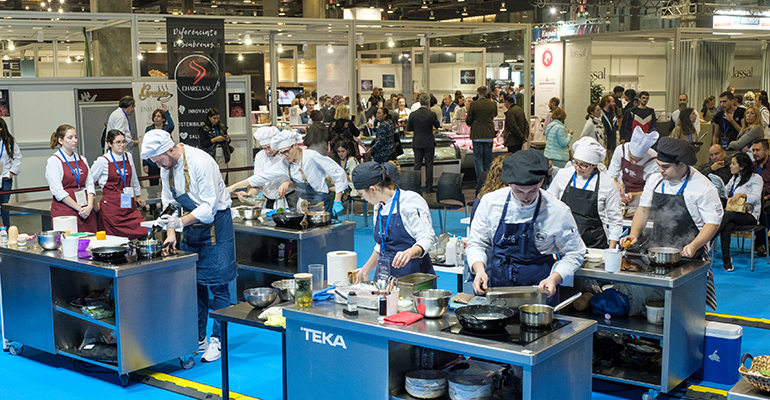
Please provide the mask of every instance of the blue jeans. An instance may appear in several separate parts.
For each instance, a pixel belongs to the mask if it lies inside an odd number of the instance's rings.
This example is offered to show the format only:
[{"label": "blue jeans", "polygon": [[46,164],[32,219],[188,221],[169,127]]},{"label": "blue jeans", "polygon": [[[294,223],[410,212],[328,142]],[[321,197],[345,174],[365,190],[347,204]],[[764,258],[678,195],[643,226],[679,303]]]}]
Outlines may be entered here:
[{"label": "blue jeans", "polygon": [[[2,222],[5,227],[9,227],[10,225],[9,215],[9,211],[3,208],[1,213],[2,215]],[[7,180],[2,180],[2,191],[8,191],[12,189],[12,178]],[[11,194],[2,194],[0,197],[0,204],[5,204],[9,202]]]},{"label": "blue jeans", "polygon": [[[198,337],[200,342],[207,337],[206,331],[209,307],[209,296],[208,291],[211,290],[213,297],[212,309],[217,310],[230,306],[229,284],[215,285],[204,285],[197,283],[198,309]],[[212,337],[221,338],[221,324],[219,320],[213,320],[213,328]]]},{"label": "blue jeans", "polygon": [[474,161],[474,166],[477,180],[480,179],[482,171],[489,171],[492,160],[493,141],[488,141],[472,140],[473,147]]}]

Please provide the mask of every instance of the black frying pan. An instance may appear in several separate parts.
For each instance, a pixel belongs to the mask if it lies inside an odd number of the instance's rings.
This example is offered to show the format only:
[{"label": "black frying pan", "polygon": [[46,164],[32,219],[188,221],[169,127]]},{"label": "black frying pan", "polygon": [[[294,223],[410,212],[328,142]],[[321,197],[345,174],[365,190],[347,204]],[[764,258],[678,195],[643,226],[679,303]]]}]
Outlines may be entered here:
[{"label": "black frying pan", "polygon": [[112,261],[116,260],[123,259],[128,255],[129,248],[124,246],[103,246],[99,247],[91,248],[91,255],[94,260],[101,261]]},{"label": "black frying pan", "polygon": [[455,314],[459,322],[464,329],[475,332],[483,332],[498,331],[504,328],[514,316],[514,311],[507,307],[491,305],[472,305],[455,309]]}]

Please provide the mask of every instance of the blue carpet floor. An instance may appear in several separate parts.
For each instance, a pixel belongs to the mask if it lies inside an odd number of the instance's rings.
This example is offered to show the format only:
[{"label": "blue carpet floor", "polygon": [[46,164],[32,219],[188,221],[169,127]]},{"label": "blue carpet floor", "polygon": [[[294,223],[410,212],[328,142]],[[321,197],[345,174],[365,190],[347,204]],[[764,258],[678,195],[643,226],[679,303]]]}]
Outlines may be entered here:
[{"label": "blue carpet floor", "polygon": [[[186,397],[142,384],[133,383],[125,388],[121,387],[116,373],[84,365],[89,371],[84,372],[68,358],[45,353],[26,347],[21,356],[13,356],[8,353],[0,353],[0,399],[55,399],[60,400],[79,399],[146,399],[151,400],[182,399]],[[229,324],[230,352],[230,379],[232,392],[267,400],[282,400],[280,341],[279,333]],[[724,272],[720,261],[716,261],[714,268],[719,304],[718,313],[770,319],[770,297],[766,288],[770,286],[770,267],[763,258],[755,258],[755,272],[749,272],[749,254],[740,252],[735,238],[732,247],[735,272]],[[214,387],[221,387],[220,362],[201,364],[197,358],[196,364],[191,370],[183,370],[176,359],[156,366],[153,370]],[[594,380],[594,399],[640,399],[645,390]],[[770,354],[770,331],[743,327],[742,351],[758,355]],[[362,217],[352,217],[358,224],[355,234],[355,244],[360,266],[368,258],[374,245],[371,216],[369,227],[363,227]],[[465,236],[465,226],[459,222],[465,213],[449,212],[447,226],[449,233]],[[454,276],[441,276],[438,286],[455,291],[456,280]],[[728,389],[730,385],[719,385],[703,381],[703,385],[719,389]],[[439,232],[438,217],[434,211],[434,225]],[[715,259],[721,260],[721,253],[717,251]],[[682,391],[675,397],[681,397]]]}]

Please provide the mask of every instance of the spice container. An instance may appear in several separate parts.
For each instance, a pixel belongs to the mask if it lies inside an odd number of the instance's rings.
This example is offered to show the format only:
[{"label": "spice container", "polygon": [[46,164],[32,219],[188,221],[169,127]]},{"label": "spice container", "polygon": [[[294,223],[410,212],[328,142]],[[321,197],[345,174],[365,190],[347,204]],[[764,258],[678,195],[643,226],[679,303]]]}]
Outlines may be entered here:
[{"label": "spice container", "polygon": [[295,306],[302,308],[312,307],[312,274],[308,273],[299,273],[294,275],[296,283],[296,288],[294,296],[295,298]]},{"label": "spice container", "polygon": [[343,311],[344,314],[352,316],[358,316],[357,303],[357,295],[355,291],[350,291],[347,298],[347,307]]}]

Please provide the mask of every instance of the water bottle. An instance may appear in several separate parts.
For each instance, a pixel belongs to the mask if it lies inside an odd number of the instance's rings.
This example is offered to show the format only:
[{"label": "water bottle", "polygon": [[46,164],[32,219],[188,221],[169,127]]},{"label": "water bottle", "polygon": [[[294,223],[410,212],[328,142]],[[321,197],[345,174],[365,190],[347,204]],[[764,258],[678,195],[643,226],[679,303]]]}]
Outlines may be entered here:
[{"label": "water bottle", "polygon": [[455,244],[456,251],[455,266],[464,266],[464,261],[463,257],[465,252],[465,244],[462,237],[458,237],[456,245]]},{"label": "water bottle", "polygon": [[0,227],[0,246],[7,247],[8,245],[8,233],[6,227],[2,227],[1,229]]},{"label": "water bottle", "polygon": [[450,237],[446,246],[445,255],[445,264],[450,266],[456,264],[456,258],[457,250],[456,252],[457,243],[457,239],[453,237],[451,239]]}]

